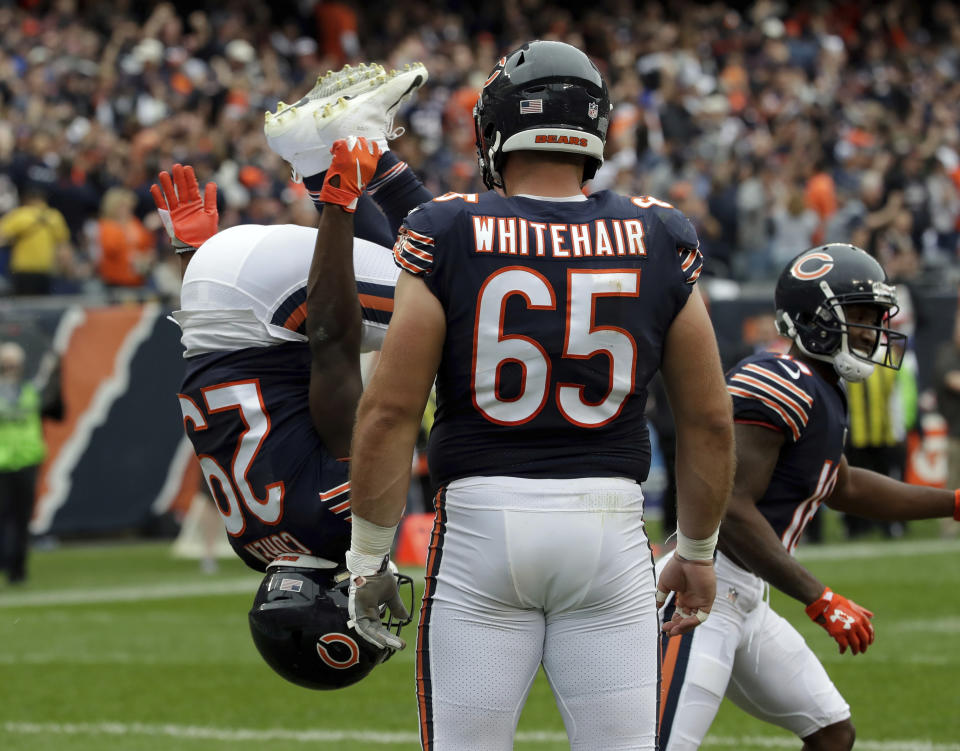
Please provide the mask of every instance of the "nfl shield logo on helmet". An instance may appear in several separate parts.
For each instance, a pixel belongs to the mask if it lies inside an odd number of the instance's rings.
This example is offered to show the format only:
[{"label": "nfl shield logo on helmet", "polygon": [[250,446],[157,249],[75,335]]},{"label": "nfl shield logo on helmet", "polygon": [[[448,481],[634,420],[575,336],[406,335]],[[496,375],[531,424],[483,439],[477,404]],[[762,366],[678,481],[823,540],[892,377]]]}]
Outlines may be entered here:
[{"label": "nfl shield logo on helmet", "polygon": [[587,109],[587,113],[588,117],[592,119],[596,119],[598,115],[598,106],[596,102],[589,102]]}]

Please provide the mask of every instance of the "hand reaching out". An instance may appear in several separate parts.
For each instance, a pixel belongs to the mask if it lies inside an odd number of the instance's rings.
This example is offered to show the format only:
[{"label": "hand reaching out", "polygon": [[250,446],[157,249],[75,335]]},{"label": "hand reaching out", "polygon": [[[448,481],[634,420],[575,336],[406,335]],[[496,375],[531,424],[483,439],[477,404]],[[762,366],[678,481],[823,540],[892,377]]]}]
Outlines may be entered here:
[{"label": "hand reaching out", "polygon": [[192,167],[175,164],[172,169],[172,176],[165,170],[158,175],[160,185],[152,184],[150,191],[156,205],[158,213],[176,252],[180,253],[195,250],[217,232],[219,219],[216,200],[217,186],[212,181],[206,184],[204,195],[201,199],[198,182]]}]

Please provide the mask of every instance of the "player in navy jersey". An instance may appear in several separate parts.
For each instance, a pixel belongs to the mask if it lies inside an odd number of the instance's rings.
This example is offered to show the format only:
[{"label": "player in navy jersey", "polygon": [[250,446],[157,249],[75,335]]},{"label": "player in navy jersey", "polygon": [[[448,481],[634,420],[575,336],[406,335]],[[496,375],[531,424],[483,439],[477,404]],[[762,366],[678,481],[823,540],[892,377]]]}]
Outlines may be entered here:
[{"label": "player in navy jersey", "polygon": [[765,602],[766,586],[773,586],[805,605],[807,614],[837,641],[840,652],[863,653],[874,640],[873,613],[833,591],[791,556],[805,527],[821,505],[861,516],[885,521],[960,516],[958,492],[906,485],[865,469],[849,466],[842,454],[847,428],[847,406],[843,381],[864,381],[877,364],[898,369],[904,348],[903,336],[885,326],[897,310],[896,294],[879,264],[861,249],[845,244],[828,244],[801,253],[783,270],[776,287],[778,331],[794,342],[788,354],[760,353],[744,359],[727,374],[727,387],[734,401],[737,465],[734,487],[720,531],[716,565],[717,595],[709,622],[692,634],[664,640],[660,734],[663,751],[684,751],[699,748],[724,696],[754,716],[794,732],[807,750],[844,751],[852,747],[855,735],[848,706],[800,634]]},{"label": "player in navy jersey", "polygon": [[[427,78],[422,64],[388,75],[378,66],[360,66],[329,74],[302,100],[268,114],[265,132],[270,146],[291,163],[321,210],[318,227],[242,225],[216,233],[215,187],[202,199],[191,169],[178,166],[154,188],[154,199],[186,263],[179,311],[172,314],[181,327],[187,367],[179,399],[185,426],[236,553],[250,567],[267,573],[249,617],[254,640],[267,662],[286,678],[314,689],[338,687],[359,680],[391,651],[371,647],[348,628],[343,578],[344,556],[350,540],[350,486],[346,461],[356,405],[361,390],[360,351],[378,348],[392,308],[396,272],[388,245],[406,211],[430,196],[403,163],[385,149],[397,105]],[[372,203],[369,193],[376,193],[381,209]]]},{"label": "player in navy jersey", "polygon": [[418,633],[417,682],[421,740],[424,749],[511,749],[518,716],[539,666],[549,676],[573,749],[655,748],[657,689],[657,588],[642,519],[642,491],[651,458],[644,412],[647,382],[661,368],[677,418],[681,553],[659,581],[662,591],[677,591],[679,607],[668,631],[683,634],[706,620],[714,589],[712,561],[716,530],[732,476],[732,423],[714,334],[695,284],[702,264],[695,232],[683,214],[655,198],[627,198],[608,192],[585,196],[580,188],[601,163],[610,105],[603,76],[581,51],[560,42],[533,41],[501,59],[484,86],[475,113],[478,152],[488,193],[440,196],[407,216],[393,250],[400,268],[394,314],[377,369],[360,404],[352,457],[353,509],[350,604],[358,632],[375,643],[403,644],[380,627],[378,608],[395,595],[396,585],[385,573],[391,541],[404,504],[419,416],[436,377],[437,409],[429,447],[430,472],[440,489]]}]

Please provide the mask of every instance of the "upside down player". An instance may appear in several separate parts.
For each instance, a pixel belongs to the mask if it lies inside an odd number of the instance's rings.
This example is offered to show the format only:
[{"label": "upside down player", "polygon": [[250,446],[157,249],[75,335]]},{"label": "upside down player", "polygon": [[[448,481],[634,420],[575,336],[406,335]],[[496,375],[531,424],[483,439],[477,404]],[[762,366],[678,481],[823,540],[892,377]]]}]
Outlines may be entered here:
[{"label": "upside down player", "polygon": [[[356,404],[361,390],[360,351],[378,348],[389,317],[396,275],[389,246],[395,227],[411,207],[431,196],[389,150],[381,156],[398,105],[426,79],[426,70],[420,65],[387,75],[380,66],[363,66],[329,74],[301,101],[268,114],[265,131],[269,143],[301,176],[321,211],[318,227],[242,225],[211,235],[216,229],[215,186],[208,185],[204,201],[191,169],[178,166],[152,190],[159,209],[186,263],[180,309],[173,314],[181,327],[187,370],[179,398],[185,425],[236,553],[248,566],[267,573],[249,617],[255,642],[268,663],[287,679],[312,688],[333,688],[359,680],[391,651],[359,641],[346,625],[346,600],[337,580],[350,539],[350,491],[347,458]],[[363,191],[376,190],[386,217]],[[323,606],[303,608],[316,598]],[[317,638],[300,640],[298,630]],[[402,603],[393,613],[404,618]]]},{"label": "upside down player", "polygon": [[442,196],[408,214],[395,247],[400,275],[394,313],[378,366],[359,406],[352,458],[354,521],[348,562],[351,606],[361,637],[384,639],[378,607],[396,596],[396,583],[385,573],[394,531],[402,512],[420,416],[436,375],[438,403],[429,449],[431,475],[440,490],[418,635],[417,687],[422,747],[431,751],[512,750],[517,720],[540,665],[551,683],[573,750],[654,749],[656,740],[657,656],[656,582],[642,518],[644,481],[651,457],[644,411],[647,382],[661,367],[677,419],[680,552],[658,584],[678,592],[679,609],[668,629],[682,634],[707,619],[714,588],[712,562],[716,528],[732,477],[732,422],[713,330],[695,284],[702,265],[695,232],[684,215],[663,202],[602,191],[585,197],[580,188],[601,163],[611,102],[601,73],[583,52],[561,42],[532,41],[501,59],[483,87],[475,113],[477,145],[484,183],[503,192]]},{"label": "upside down player", "polygon": [[813,248],[797,256],[783,271],[776,286],[777,329],[794,342],[788,354],[762,353],[744,359],[727,374],[728,389],[734,400],[737,464],[734,487],[720,531],[716,564],[717,592],[710,620],[692,634],[664,640],[660,735],[663,751],[686,751],[700,747],[724,695],[751,715],[794,732],[810,751],[845,751],[853,746],[855,734],[849,707],[799,633],[764,601],[765,586],[771,585],[805,605],[806,613],[838,642],[840,652],[863,653],[874,640],[871,612],[827,587],[791,556],[804,528],[821,505],[860,516],[885,521],[960,516],[960,492],[906,485],[868,470],[849,466],[842,453],[847,427],[847,403],[841,380],[856,382],[868,377],[876,364],[899,369],[904,336],[885,327],[884,320],[897,312],[896,294],[879,264],[864,251],[851,245],[835,243]]}]

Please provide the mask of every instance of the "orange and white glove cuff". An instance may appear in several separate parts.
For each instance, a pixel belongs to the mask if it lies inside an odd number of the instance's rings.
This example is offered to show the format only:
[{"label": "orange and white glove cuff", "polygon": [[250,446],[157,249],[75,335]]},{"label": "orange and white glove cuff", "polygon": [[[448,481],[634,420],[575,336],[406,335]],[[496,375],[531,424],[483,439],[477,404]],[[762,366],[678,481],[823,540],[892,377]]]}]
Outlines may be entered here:
[{"label": "orange and white glove cuff", "polygon": [[353,213],[356,211],[360,195],[351,191],[335,187],[325,182],[317,198],[318,202],[324,204],[335,204],[340,206],[346,211]]},{"label": "orange and white glove cuff", "polygon": [[830,588],[826,587],[818,599],[806,606],[805,611],[808,616],[814,621],[824,613],[830,605],[833,598],[834,594]]}]

